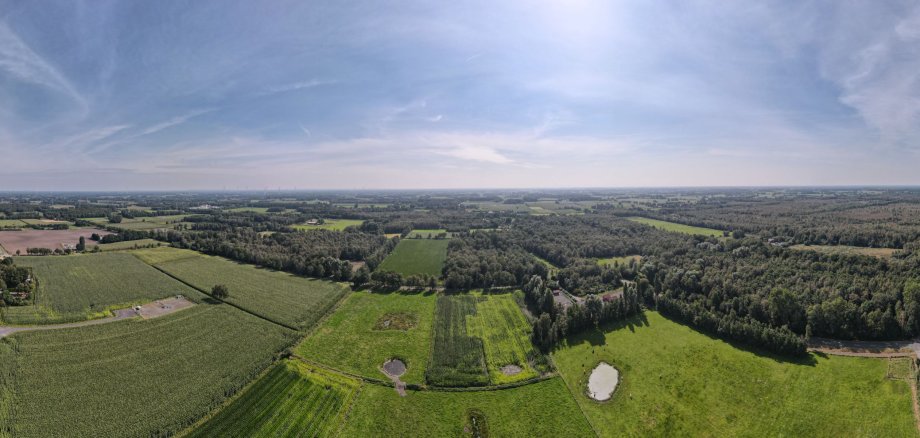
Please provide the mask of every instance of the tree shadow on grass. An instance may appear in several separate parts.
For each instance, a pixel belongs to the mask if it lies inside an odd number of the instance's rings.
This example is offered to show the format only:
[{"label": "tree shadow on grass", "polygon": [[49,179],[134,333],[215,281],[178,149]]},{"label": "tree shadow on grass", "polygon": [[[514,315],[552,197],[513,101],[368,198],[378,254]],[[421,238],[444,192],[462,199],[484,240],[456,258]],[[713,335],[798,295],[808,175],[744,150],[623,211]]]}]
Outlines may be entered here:
[{"label": "tree shadow on grass", "polygon": [[784,355],[776,353],[735,340],[724,338],[712,333],[705,331],[693,326],[671,318],[666,315],[658,313],[663,317],[676,324],[687,327],[700,334],[705,336],[714,341],[726,343],[736,349],[751,353],[759,357],[773,360],[774,362],[781,363],[815,367],[818,361],[813,354],[807,353],[801,356],[796,356]]},{"label": "tree shadow on grass", "polygon": [[627,329],[634,333],[636,327],[649,326],[647,317],[644,312],[620,321],[604,324],[597,328],[588,329],[580,333],[568,336],[565,344],[569,346],[575,346],[585,342],[594,347],[601,346],[606,344],[606,333],[622,329]]}]

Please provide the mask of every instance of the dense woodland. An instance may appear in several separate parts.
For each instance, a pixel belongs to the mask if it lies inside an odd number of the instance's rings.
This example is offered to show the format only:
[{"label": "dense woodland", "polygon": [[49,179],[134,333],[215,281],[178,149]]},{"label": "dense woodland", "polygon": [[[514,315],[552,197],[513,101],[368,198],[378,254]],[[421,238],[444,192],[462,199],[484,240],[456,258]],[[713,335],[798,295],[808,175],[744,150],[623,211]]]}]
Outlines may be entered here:
[{"label": "dense woodland", "polygon": [[[323,193],[278,195],[216,194],[73,195],[69,197],[0,195],[0,217],[5,228],[34,226],[18,219],[55,219],[69,221],[70,226],[88,226],[87,218],[110,218],[105,228],[117,234],[100,238],[99,243],[154,238],[173,245],[306,276],[352,282],[356,287],[466,290],[481,288],[522,288],[534,321],[534,342],[546,350],[577,331],[636,315],[644,306],[715,335],[782,354],[802,354],[808,337],[878,340],[904,339],[920,336],[920,190],[725,189],[721,190],[632,191]],[[377,269],[398,243],[413,229],[445,229],[453,234],[440,275],[402,275]],[[786,246],[796,243],[896,248],[895,256],[883,258],[789,250]],[[629,220],[633,215],[725,231],[726,237],[704,237],[666,231]],[[186,215],[182,222],[154,232],[120,228],[119,221],[167,215]],[[343,230],[305,229],[300,225],[311,219],[349,219],[364,222]],[[566,309],[554,302],[551,296],[559,290],[580,299]],[[600,264],[599,258],[642,256],[628,263]],[[35,254],[56,254],[36,247]]]}]

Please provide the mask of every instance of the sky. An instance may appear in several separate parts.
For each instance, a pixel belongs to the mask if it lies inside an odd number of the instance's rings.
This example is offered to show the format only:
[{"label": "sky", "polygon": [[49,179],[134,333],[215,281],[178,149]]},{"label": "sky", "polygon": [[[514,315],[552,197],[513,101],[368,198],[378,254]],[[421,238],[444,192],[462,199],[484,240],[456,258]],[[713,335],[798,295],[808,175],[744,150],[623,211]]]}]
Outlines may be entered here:
[{"label": "sky", "polygon": [[730,2],[722,1],[397,1],[60,1],[0,0],[0,190],[90,190],[508,188],[809,185],[920,185],[920,1],[867,0]]}]

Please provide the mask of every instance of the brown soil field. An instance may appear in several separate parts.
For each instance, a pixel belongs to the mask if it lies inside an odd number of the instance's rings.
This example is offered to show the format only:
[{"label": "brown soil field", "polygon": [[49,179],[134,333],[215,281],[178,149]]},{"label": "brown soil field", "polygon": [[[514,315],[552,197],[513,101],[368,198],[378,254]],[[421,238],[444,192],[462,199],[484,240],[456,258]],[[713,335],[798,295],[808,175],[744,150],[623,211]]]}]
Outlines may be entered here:
[{"label": "brown soil field", "polygon": [[91,247],[93,243],[89,239],[92,234],[96,233],[101,236],[113,233],[96,229],[43,230],[24,229],[20,231],[0,231],[0,246],[10,254],[14,254],[19,249],[24,256],[27,248],[36,248],[63,249],[63,243],[75,245],[79,242],[79,237],[83,236],[87,241],[87,246]]}]

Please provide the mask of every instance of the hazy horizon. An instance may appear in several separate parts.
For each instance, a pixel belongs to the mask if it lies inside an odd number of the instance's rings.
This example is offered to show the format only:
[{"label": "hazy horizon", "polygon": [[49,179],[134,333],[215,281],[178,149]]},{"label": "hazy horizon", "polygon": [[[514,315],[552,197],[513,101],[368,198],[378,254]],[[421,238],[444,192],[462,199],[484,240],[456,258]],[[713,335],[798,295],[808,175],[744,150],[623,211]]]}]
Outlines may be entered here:
[{"label": "hazy horizon", "polygon": [[756,4],[703,1],[633,2],[578,1],[429,4],[425,3],[240,1],[154,2],[0,1],[0,191],[143,191],[382,190],[587,189],[920,186],[920,5],[911,1],[781,1]]}]

